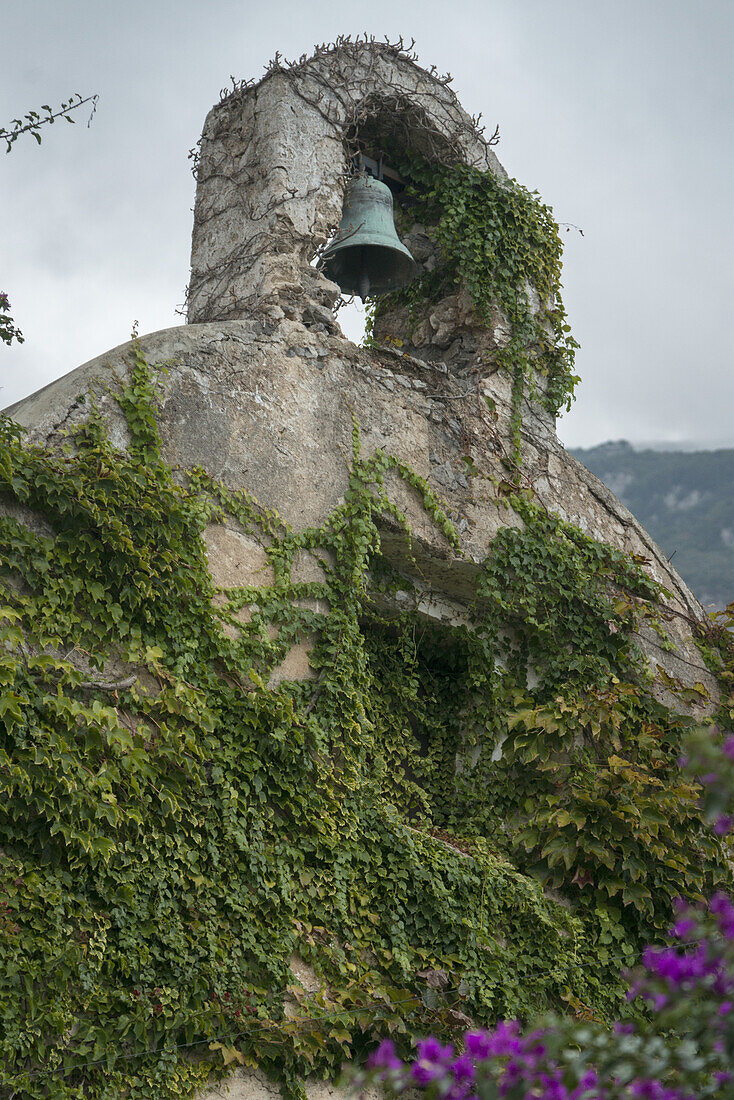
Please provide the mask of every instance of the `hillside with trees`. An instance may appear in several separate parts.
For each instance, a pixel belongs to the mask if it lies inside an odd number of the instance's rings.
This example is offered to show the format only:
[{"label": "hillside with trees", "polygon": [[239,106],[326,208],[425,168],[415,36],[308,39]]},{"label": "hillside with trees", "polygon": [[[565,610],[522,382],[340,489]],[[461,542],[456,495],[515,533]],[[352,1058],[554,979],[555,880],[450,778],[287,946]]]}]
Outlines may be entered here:
[{"label": "hillside with trees", "polygon": [[734,449],[692,452],[637,450],[623,439],[587,449],[574,449],[570,452],[607,485],[643,524],[703,604],[721,608],[734,598]]}]

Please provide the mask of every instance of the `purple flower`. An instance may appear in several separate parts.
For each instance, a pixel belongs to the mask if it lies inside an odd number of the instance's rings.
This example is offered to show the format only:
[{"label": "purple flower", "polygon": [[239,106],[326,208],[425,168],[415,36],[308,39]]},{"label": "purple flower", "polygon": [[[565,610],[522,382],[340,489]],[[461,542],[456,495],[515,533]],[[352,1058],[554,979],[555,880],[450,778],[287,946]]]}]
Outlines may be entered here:
[{"label": "purple flower", "polygon": [[454,1082],[444,1094],[442,1087],[442,1100],[478,1100],[475,1094],[471,1092],[471,1085],[467,1082]]},{"label": "purple flower", "polygon": [[444,1046],[436,1038],[430,1037],[417,1043],[417,1051],[419,1059],[435,1062],[440,1062],[451,1058],[454,1053],[454,1047],[450,1044]]},{"label": "purple flower", "polygon": [[720,964],[710,957],[707,943],[702,943],[695,950],[684,953],[675,948],[646,948],[642,957],[643,964],[650,974],[656,976],[666,982],[672,989],[693,985],[709,975],[715,974]]},{"label": "purple flower", "polygon": [[445,1076],[446,1072],[445,1067],[424,1060],[420,1060],[411,1066],[411,1075],[415,1083],[423,1086],[428,1085],[439,1078]]},{"label": "purple flower", "polygon": [[449,1044],[445,1046],[432,1036],[417,1043],[417,1057],[411,1068],[411,1075],[415,1083],[419,1085],[427,1085],[440,1078],[446,1076],[455,1053],[453,1045]]},{"label": "purple flower", "polygon": [[367,1067],[371,1069],[383,1069],[387,1070],[398,1069],[402,1068],[402,1061],[397,1057],[395,1046],[392,1040],[386,1038],[380,1044],[375,1051],[371,1053],[367,1060]]},{"label": "purple flower", "polygon": [[697,922],[693,919],[689,917],[680,920],[675,923],[671,930],[671,936],[680,939],[687,939],[697,927]]},{"label": "purple flower", "polygon": [[723,892],[718,892],[710,899],[709,906],[710,912],[716,916],[719,927],[723,935],[730,940],[734,939],[734,905],[727,896]]},{"label": "purple flower", "polygon": [[490,1035],[490,1056],[494,1057],[518,1054],[522,1048],[522,1043],[519,1037],[519,1023],[515,1021],[501,1021]]},{"label": "purple flower", "polygon": [[485,1031],[476,1031],[474,1032],[469,1032],[465,1035],[464,1042],[466,1053],[472,1058],[478,1061],[486,1060],[490,1055],[490,1035]]},{"label": "purple flower", "polygon": [[451,1073],[457,1081],[468,1081],[473,1080],[475,1073],[475,1068],[469,1055],[465,1053],[454,1060],[450,1067]]},{"label": "purple flower", "polygon": [[731,831],[734,820],[730,815],[721,815],[715,820],[713,828],[715,833],[720,836],[725,835]]},{"label": "purple flower", "polygon": [[570,1095],[571,1100],[578,1100],[582,1095],[598,1085],[599,1080],[597,1072],[592,1068],[587,1071],[581,1078],[578,1086]]}]

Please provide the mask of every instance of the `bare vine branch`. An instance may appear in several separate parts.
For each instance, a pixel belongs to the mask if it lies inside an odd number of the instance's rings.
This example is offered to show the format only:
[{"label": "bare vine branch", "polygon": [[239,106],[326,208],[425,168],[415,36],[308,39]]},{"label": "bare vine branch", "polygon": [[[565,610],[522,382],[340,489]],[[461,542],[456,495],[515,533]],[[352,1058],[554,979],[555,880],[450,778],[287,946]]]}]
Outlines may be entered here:
[{"label": "bare vine branch", "polygon": [[137,675],[132,675],[118,681],[111,682],[96,680],[81,682],[78,686],[83,689],[92,689],[112,692],[120,690],[126,690],[132,687],[137,681]]}]

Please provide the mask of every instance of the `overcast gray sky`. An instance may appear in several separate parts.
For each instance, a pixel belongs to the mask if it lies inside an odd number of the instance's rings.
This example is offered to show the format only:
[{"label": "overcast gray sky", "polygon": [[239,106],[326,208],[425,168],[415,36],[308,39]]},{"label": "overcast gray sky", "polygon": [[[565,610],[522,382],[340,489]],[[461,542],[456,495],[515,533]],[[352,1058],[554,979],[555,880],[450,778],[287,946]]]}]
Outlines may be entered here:
[{"label": "overcast gray sky", "polygon": [[734,222],[733,86],[734,3],[729,0],[305,0],[127,0],[123,5],[94,0],[7,0],[2,6],[1,123],[45,102],[55,104],[76,91],[101,96],[94,124],[45,128],[41,147],[27,137],[0,161],[3,224],[0,279],[27,342],[0,350],[0,404],[7,405],[128,338],[135,319],[142,333],[177,324],[187,277],[194,184],[187,155],[198,137],[206,113],[230,78],[258,76],[276,50],[292,58],[343,32],[415,37],[421,63],[451,72],[463,107],[502,129],[498,155],[509,172],[551,204],[558,220],[584,229],[565,233],[565,299],[580,350],[577,367],[582,377],[575,409],[560,422],[559,433],[567,445],[588,445],[610,439],[688,441],[733,447],[734,372],[731,368]]}]

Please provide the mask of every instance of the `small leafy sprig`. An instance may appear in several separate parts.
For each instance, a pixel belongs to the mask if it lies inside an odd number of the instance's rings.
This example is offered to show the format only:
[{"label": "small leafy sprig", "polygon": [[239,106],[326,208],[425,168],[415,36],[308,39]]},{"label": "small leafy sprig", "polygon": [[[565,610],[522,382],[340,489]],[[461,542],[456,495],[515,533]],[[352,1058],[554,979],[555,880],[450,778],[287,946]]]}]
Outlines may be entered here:
[{"label": "small leafy sprig", "polygon": [[38,144],[42,143],[41,129],[44,125],[54,124],[56,120],[62,118],[72,125],[77,121],[72,114],[81,107],[87,104],[91,104],[91,110],[87,125],[90,125],[96,111],[98,100],[97,94],[84,97],[79,93],[74,93],[67,101],[63,101],[59,107],[55,109],[50,104],[44,104],[37,110],[30,110],[21,118],[12,119],[9,125],[0,129],[0,140],[6,141],[6,153],[10,152],[15,141],[22,135],[26,133],[32,135]]},{"label": "small leafy sprig", "polygon": [[0,292],[0,338],[5,344],[10,345],[14,339],[19,343],[24,343],[24,338],[22,332],[15,324],[13,319],[9,312],[10,308],[9,296],[4,292]]}]

